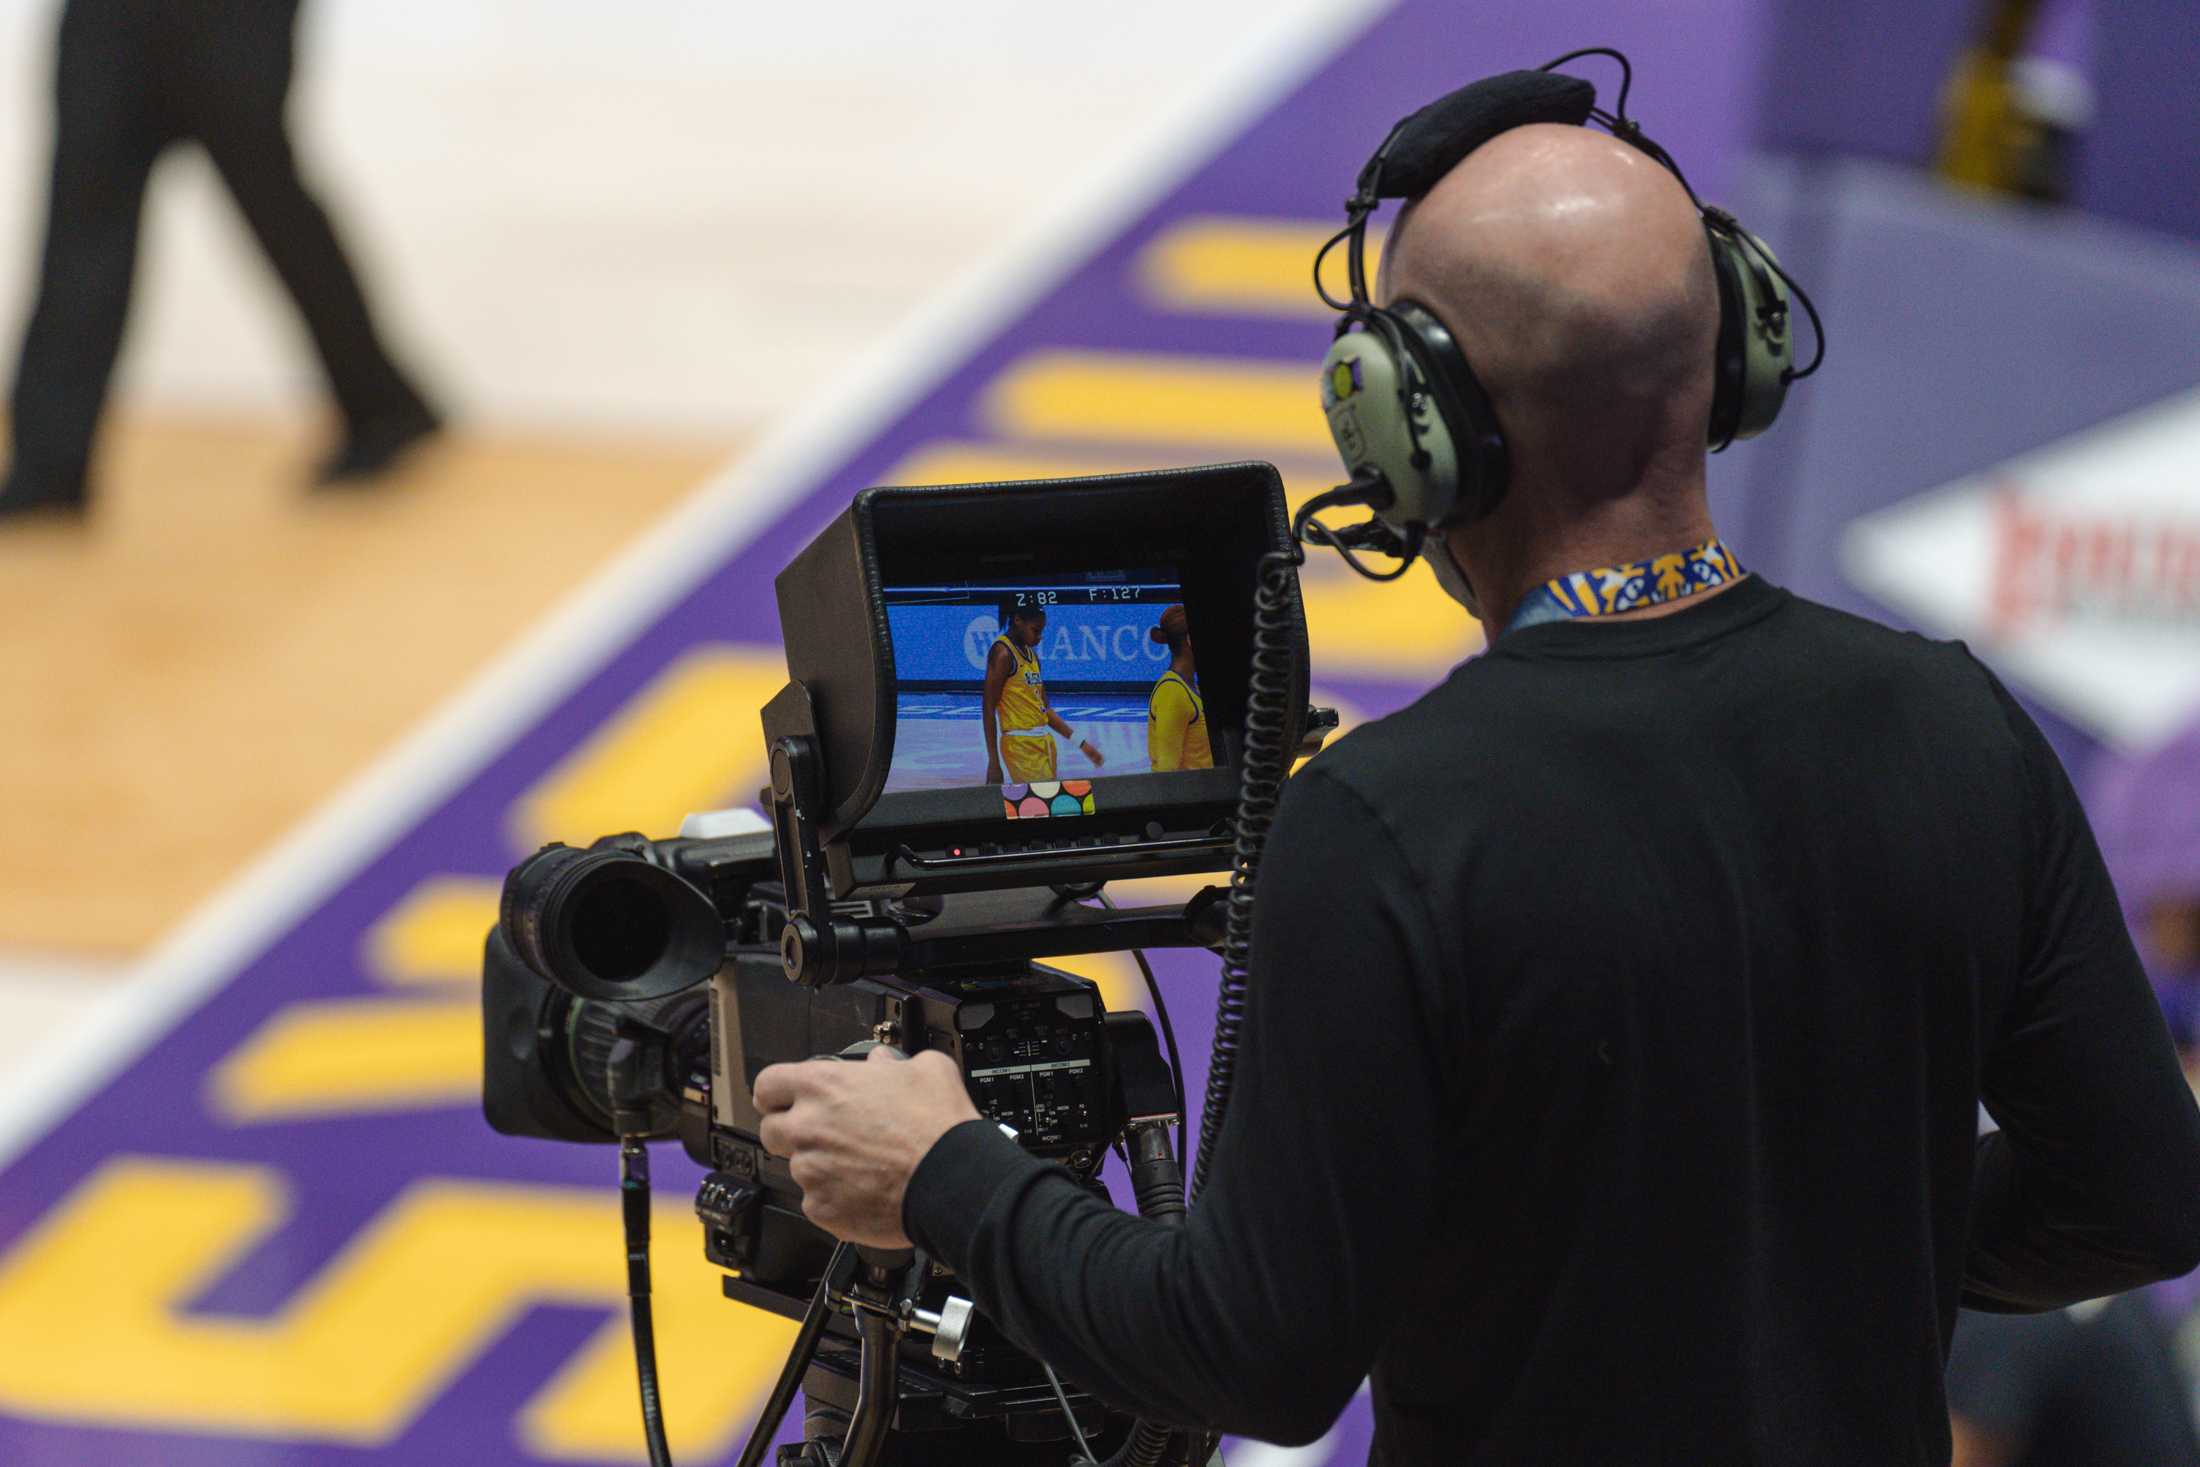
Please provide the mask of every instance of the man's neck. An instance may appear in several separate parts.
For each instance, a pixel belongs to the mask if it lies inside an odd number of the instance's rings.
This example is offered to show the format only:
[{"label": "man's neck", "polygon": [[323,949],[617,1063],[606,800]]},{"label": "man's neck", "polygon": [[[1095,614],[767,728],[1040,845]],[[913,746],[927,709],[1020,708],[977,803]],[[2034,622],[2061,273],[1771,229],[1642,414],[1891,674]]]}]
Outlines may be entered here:
[{"label": "man's neck", "polygon": [[[1717,536],[1699,484],[1692,493],[1670,496],[1627,495],[1570,514],[1562,521],[1531,522],[1525,514],[1505,524],[1505,507],[1486,525],[1469,527],[1455,536],[1454,548],[1473,583],[1490,637],[1505,628],[1534,589],[1571,573],[1631,563],[1702,544]],[[1688,603],[1674,601],[1621,614],[1632,617],[1669,614]]]}]

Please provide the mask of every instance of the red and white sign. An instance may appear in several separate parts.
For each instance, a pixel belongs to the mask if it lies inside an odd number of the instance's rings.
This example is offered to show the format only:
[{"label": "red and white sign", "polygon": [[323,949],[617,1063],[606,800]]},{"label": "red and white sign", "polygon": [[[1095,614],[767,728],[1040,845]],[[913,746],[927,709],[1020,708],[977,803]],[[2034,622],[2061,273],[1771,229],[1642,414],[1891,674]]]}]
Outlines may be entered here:
[{"label": "red and white sign", "polygon": [[1852,523],[1842,545],[1843,566],[1853,583],[1938,635],[1962,638],[2042,702],[2121,749],[2146,749],[2200,711],[2200,391],[2193,391]]}]

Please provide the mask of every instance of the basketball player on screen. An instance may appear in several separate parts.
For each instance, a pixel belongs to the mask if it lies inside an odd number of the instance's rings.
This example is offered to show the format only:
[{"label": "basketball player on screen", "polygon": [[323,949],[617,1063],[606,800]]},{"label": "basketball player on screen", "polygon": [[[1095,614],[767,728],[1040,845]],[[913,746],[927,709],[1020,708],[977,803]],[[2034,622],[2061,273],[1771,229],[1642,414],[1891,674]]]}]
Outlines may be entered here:
[{"label": "basketball player on screen", "polygon": [[1148,749],[1153,772],[1213,768],[1212,751],[1204,715],[1203,699],[1197,688],[1195,662],[1185,609],[1181,604],[1167,607],[1149,633],[1150,641],[1168,647],[1171,657],[1169,670],[1156,682],[1149,696]]},{"label": "basketball player on screen", "polygon": [[[1050,730],[1069,741],[1077,740],[1074,731],[1047,703],[1042,671],[1035,648],[1043,633],[1047,616],[1042,606],[1013,607],[1002,633],[995,639],[989,655],[982,704],[982,719],[987,755],[986,783],[1000,785],[1006,779],[1025,782],[1056,780],[1056,747]],[[1105,762],[1099,750],[1089,738],[1077,744],[1096,769]]]}]

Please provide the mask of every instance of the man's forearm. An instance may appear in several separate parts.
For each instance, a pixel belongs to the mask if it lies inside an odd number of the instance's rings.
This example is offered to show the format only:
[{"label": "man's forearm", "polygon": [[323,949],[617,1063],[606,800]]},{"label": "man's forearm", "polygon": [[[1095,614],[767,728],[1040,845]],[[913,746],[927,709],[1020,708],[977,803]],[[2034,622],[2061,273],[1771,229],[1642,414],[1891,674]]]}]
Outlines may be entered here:
[{"label": "man's forearm", "polygon": [[919,1168],[909,1187],[903,1220],[912,1237],[960,1273],[989,1317],[1019,1344],[1120,1408],[1171,1423],[1216,1428],[1280,1443],[1311,1441],[1323,1433],[1356,1388],[1363,1369],[1340,1358],[1333,1326],[1296,1310],[1290,1318],[1268,1318],[1258,1291],[1237,1284],[1212,1229],[1171,1226],[1120,1213],[1093,1197],[1064,1169],[1032,1158],[988,1124],[978,1121],[949,1132]]}]

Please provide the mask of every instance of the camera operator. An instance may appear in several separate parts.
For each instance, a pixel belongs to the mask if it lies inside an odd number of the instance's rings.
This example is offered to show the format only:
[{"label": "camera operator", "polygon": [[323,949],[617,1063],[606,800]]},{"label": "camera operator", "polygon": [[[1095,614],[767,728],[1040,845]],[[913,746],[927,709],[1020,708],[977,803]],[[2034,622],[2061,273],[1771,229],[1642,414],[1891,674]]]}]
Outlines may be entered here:
[{"label": "camera operator", "polygon": [[[1703,486],[1718,297],[1702,224],[1675,177],[1631,147],[1581,127],[1534,124],[1485,142],[1411,204],[1393,229],[1378,294],[1421,301],[1475,362],[1512,448],[1512,486],[1492,513],[1443,532],[1430,547],[1438,577],[1497,634],[1491,648],[1410,707],[1346,737],[1290,780],[1259,880],[1250,1013],[1211,1183],[1181,1228],[1121,1215],[978,1119],[951,1065],[939,1057],[771,1067],[756,1082],[767,1147],[790,1158],[811,1218],[840,1236],[886,1246],[912,1239],[954,1268],[1001,1328],[1077,1382],[1143,1414],[1291,1443],[1319,1437],[1371,1371],[1379,1463],[1944,1465],[1951,1451],[1941,1372],[1957,1307],[2040,1311],[2182,1273],[2200,1261],[2200,1121],[2069,783],[2031,720],[1969,653],[1827,610],[1746,574],[1715,537]],[[1553,577],[1638,562],[1656,591],[1633,611],[1514,622]],[[1981,1097],[2002,1130],[1975,1138]]]}]

